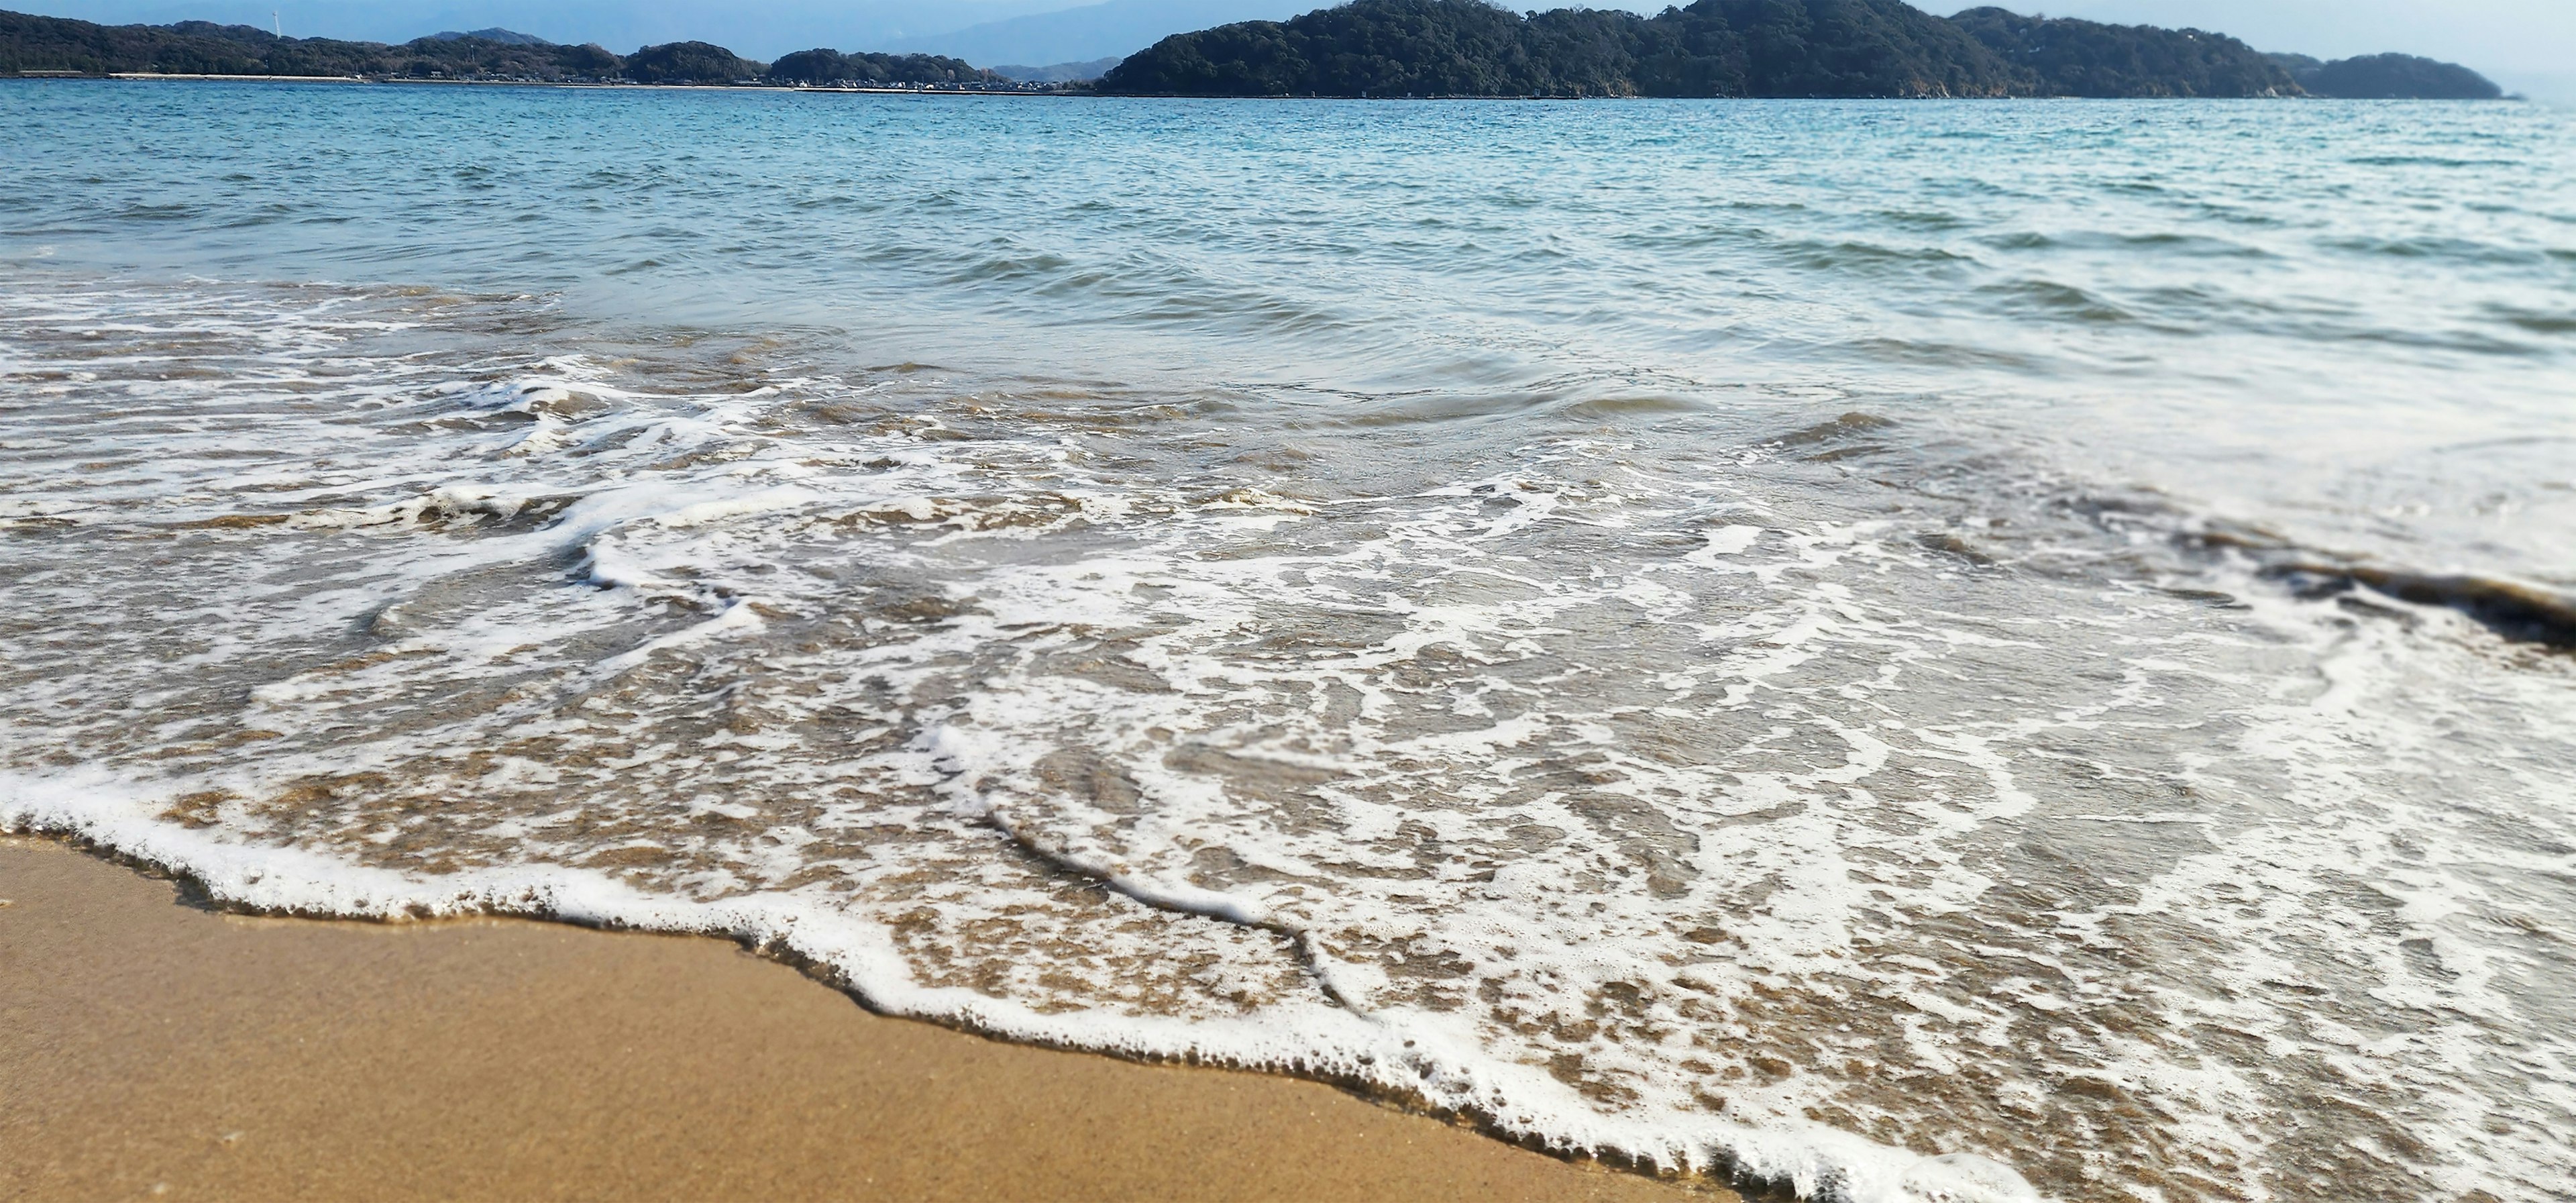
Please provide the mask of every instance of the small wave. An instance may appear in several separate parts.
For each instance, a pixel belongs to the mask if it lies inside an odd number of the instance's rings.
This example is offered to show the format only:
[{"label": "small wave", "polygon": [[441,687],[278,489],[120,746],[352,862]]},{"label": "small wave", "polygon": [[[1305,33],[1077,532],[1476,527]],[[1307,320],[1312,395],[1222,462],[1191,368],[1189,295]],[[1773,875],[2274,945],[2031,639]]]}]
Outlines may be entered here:
[{"label": "small wave", "polygon": [[1826,422],[1802,428],[1779,437],[1776,441],[1781,446],[1795,448],[1842,441],[1889,429],[1896,425],[1895,420],[1860,411],[1850,411]]},{"label": "small wave", "polygon": [[969,283],[985,280],[1018,280],[1052,275],[1072,266],[1073,261],[1054,254],[1036,253],[1032,254],[998,254],[984,257],[955,271],[950,277],[951,283]]},{"label": "small wave", "polygon": [[2241,528],[2198,530],[2182,537],[2191,546],[2244,553],[2256,561],[2259,576],[2283,583],[2304,598],[2326,598],[2363,590],[2413,605],[2451,609],[2467,616],[2505,639],[2563,650],[2576,649],[2576,598],[2538,585],[2473,574],[2429,572],[2381,565],[2301,548],[2267,531]]},{"label": "small wave", "polygon": [[2081,288],[2045,279],[2023,279],[1982,286],[1977,290],[1980,294],[1998,299],[2008,311],[2064,317],[2090,324],[2120,324],[2136,321],[2134,314]]},{"label": "small wave", "polygon": [[1871,215],[1877,220],[1892,225],[1924,230],[1947,230],[1961,228],[1970,224],[1968,219],[1949,212],[1902,209],[1881,209]]},{"label": "small wave", "polygon": [[2466,158],[2426,155],[2368,155],[2349,158],[2343,161],[2358,166],[2383,167],[2398,167],[2419,166],[2449,168],[2474,167],[2511,167],[2521,165],[2512,160],[2491,158]]},{"label": "small wave", "polygon": [[2000,250],[2039,251],[2075,249],[2156,252],[2183,256],[2228,259],[2278,259],[2277,253],[2242,241],[2209,235],[2166,231],[2142,233],[2106,232],[2063,232],[2052,234],[2030,231],[2018,231],[1980,236],[1978,243]]},{"label": "small wave", "polygon": [[2234,255],[2248,253],[2263,254],[2256,248],[2245,247],[2241,244],[2201,236],[2187,235],[2168,231],[2139,234],[2114,234],[2103,240],[2108,244],[2136,248],[2214,248],[2224,254]]},{"label": "small wave", "polygon": [[1570,403],[1560,410],[1566,415],[1581,417],[1616,418],[1642,414],[1646,415],[1696,412],[1706,408],[1706,403],[1690,397],[1665,394],[1631,395],[1592,397]]},{"label": "small wave", "polygon": [[2265,565],[2264,575],[2292,583],[2305,596],[2323,596],[2361,587],[2415,605],[2445,607],[2464,613],[2507,639],[2544,645],[2563,650],[2576,650],[2576,598],[2522,583],[2474,575],[2434,574],[2356,564],[2295,560]]},{"label": "small wave", "polygon": [[1849,269],[1880,271],[1903,268],[1942,268],[1975,262],[1973,257],[1941,247],[1903,247],[1850,239],[1833,242],[1794,240],[1783,243],[1778,249],[1793,263],[1802,267],[1822,270]]},{"label": "small wave", "polygon": [[1988,368],[2024,373],[2035,373],[2041,370],[2043,361],[2026,353],[1994,346],[1913,338],[1873,337],[1842,343],[1832,349],[1869,361],[1951,368]]},{"label": "small wave", "polygon": [[2489,305],[2486,311],[2491,315],[2516,327],[2531,333],[2547,335],[2576,334],[2576,312],[2544,312],[2508,305]]},{"label": "small wave", "polygon": [[137,203],[128,205],[117,212],[116,217],[128,220],[151,221],[181,221],[203,216],[206,210],[203,206],[183,203]]},{"label": "small wave", "polygon": [[2325,248],[2363,255],[2405,259],[2428,259],[2480,264],[2521,265],[2534,264],[2561,253],[2555,249],[2538,252],[2466,239],[2433,237],[2387,238],[2345,237],[2326,240],[2322,244]]},{"label": "small wave", "polygon": [[2047,250],[2061,245],[2060,240],[2050,235],[2034,231],[2015,231],[1983,236],[1976,240],[1981,244],[2004,250]]}]

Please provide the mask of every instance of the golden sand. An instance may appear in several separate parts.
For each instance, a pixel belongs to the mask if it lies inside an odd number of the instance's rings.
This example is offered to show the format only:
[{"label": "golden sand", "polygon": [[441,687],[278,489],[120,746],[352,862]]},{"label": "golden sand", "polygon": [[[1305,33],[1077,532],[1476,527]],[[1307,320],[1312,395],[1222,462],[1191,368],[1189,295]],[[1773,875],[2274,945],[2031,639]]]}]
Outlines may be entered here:
[{"label": "golden sand", "polygon": [[0,1087],[0,1199],[581,1199],[604,1198],[1643,1200],[1734,1195],[1548,1157],[1307,1081],[1026,1048],[869,1013],[832,988],[717,939],[612,933],[513,919],[390,925],[228,916],[183,903],[177,886],[45,841],[0,836]]}]

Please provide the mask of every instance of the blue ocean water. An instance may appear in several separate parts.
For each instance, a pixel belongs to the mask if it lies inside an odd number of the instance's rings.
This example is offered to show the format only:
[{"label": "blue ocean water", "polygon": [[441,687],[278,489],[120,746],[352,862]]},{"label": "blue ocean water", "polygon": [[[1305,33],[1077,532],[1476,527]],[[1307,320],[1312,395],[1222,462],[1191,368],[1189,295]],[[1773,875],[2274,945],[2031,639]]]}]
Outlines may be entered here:
[{"label": "blue ocean water", "polygon": [[242,906],[389,916],[492,909],[720,932],[793,947],[878,1006],[1031,1040],[1320,1073],[1538,1139],[1853,1198],[2127,1199],[2564,1198],[2576,1167],[2576,817],[2576,116],[2532,105],[2308,102],[1201,102],[478,87],[0,82],[0,234],[1,814],[185,869]]}]

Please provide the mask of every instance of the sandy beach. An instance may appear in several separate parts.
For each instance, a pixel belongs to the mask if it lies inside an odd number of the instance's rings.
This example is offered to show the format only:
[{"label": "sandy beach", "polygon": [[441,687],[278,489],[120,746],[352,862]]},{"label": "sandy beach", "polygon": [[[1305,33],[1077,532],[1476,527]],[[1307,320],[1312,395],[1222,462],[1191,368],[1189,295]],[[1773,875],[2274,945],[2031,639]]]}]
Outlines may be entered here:
[{"label": "sandy beach", "polygon": [[1309,1082],[1012,1046],[925,1024],[874,1016],[829,987],[716,939],[625,934],[510,919],[392,925],[231,916],[190,904],[179,885],[39,839],[0,840],[0,1197],[19,1199],[483,1198],[1432,1199],[1622,1200],[1735,1197],[1721,1190],[1559,1160]]}]

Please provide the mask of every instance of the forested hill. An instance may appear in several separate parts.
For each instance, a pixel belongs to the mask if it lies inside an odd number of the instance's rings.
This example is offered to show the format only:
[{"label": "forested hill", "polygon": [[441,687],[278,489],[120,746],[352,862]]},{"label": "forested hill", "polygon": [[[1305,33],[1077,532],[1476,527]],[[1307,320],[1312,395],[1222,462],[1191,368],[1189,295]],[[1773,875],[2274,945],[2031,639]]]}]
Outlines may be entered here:
[{"label": "forested hill", "polygon": [[2354,99],[2497,99],[2503,94],[2498,85],[2467,67],[2409,55],[2390,53],[2325,62],[2299,54],[2272,54],[2310,94]]},{"label": "forested hill", "polygon": [[1980,7],[1955,14],[1948,21],[1967,32],[2021,75],[2028,95],[2094,97],[2248,97],[2299,93],[2301,89],[2284,65],[2233,38],[2201,31],[2113,25],[2081,20],[2021,16],[1996,7]]},{"label": "forested hill", "polygon": [[499,29],[421,38],[401,45],[282,37],[255,27],[195,21],[165,26],[107,26],[76,20],[0,11],[0,73],[133,73],[718,84],[746,81],[810,84],[1011,86],[1000,77],[956,59],[924,55],[844,54],[831,50],[798,51],[768,66],[703,41],[646,46],[624,57],[595,45],[565,46]]},{"label": "forested hill", "polygon": [[1961,28],[1897,0],[1706,0],[1647,19],[1619,10],[1563,9],[1524,16],[1474,0],[1359,0],[1281,22],[1248,22],[1167,38],[1105,73],[1100,90],[1135,93],[1355,96],[1736,96],[1881,95],[2002,96],[2016,93],[2023,77]]},{"label": "forested hill", "polygon": [[[1100,92],[1196,96],[2227,97],[2306,94],[2358,98],[2495,98],[2500,89],[2468,68],[2393,53],[2327,62],[2292,54],[2262,54],[2223,34],[2021,16],[1988,6],[1941,19],[1899,0],[1703,0],[1647,18],[1619,10],[1561,9],[1524,15],[1477,0],[1358,0],[1281,22],[1248,22],[1172,36],[1114,66],[1098,82]],[[706,42],[672,42],[618,55],[596,45],[562,46],[502,29],[437,34],[399,45],[282,37],[255,27],[204,22],[117,26],[0,11],[0,75],[148,73],[675,84],[757,82],[786,86],[881,86],[975,90],[1043,90],[948,57],[805,50],[763,65]]]},{"label": "forested hill", "polygon": [[1176,95],[1390,97],[1416,96],[1923,97],[2240,97],[2302,94],[2291,65],[2223,34],[2021,16],[1996,8],[1977,8],[1941,19],[1900,0],[1703,0],[1647,18],[1616,10],[1566,9],[1522,15],[1476,0],[1355,0],[1282,22],[1246,22],[1169,37],[1109,70],[1098,85],[1103,92]]}]

